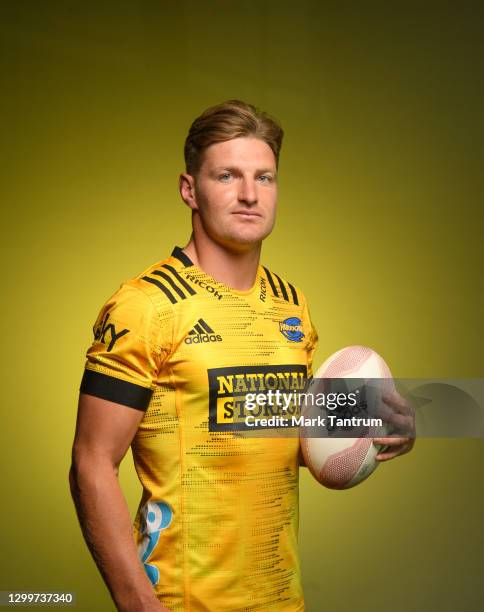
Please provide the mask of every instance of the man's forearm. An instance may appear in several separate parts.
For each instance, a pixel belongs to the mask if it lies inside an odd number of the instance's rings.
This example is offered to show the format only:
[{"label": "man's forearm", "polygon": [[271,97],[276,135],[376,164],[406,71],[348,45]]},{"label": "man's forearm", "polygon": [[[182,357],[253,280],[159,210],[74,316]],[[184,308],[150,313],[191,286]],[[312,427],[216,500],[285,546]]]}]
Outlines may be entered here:
[{"label": "man's forearm", "polygon": [[108,461],[102,460],[97,461],[77,459],[73,464],[69,475],[71,490],[84,536],[89,548],[119,610],[130,612],[154,610],[160,612],[164,609],[156,597],[139,560],[132,532],[132,526],[128,508],[118,481],[116,470]]}]

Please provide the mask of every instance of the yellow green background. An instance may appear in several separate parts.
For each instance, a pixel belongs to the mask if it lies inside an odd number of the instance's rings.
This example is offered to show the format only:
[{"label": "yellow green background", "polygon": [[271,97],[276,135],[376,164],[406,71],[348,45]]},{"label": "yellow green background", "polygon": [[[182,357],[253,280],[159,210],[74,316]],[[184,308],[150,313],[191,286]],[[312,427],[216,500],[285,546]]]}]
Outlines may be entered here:
[{"label": "yellow green background", "polygon": [[[265,264],[305,290],[320,337],[316,365],[342,346],[365,343],[380,352],[398,377],[483,377],[482,352],[483,56],[482,16],[476,3],[216,1],[66,1],[3,2],[0,10],[2,151],[1,155],[3,296],[2,303],[1,548],[0,589],[74,590],[79,611],[113,611],[113,606],[82,539],[68,489],[67,477],[80,378],[98,309],[119,284],[168,254],[174,244],[186,244],[190,218],[177,193],[177,174],[183,170],[183,144],[190,122],[207,106],[235,96],[251,102],[277,116],[286,131],[280,164],[279,221],[263,252]],[[483,444],[482,440],[419,440],[411,454],[381,466],[367,482],[347,492],[325,491],[306,472],[301,475],[300,549],[308,611],[388,612],[477,610],[483,602]],[[122,482],[134,513],[140,490],[129,455],[122,466]]]}]

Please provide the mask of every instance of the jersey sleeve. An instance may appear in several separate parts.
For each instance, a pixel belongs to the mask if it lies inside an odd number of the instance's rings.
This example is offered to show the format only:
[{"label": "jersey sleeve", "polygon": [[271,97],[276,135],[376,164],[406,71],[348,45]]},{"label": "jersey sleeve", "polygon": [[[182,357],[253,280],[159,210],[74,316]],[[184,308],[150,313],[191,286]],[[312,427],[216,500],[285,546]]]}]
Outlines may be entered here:
[{"label": "jersey sleeve", "polygon": [[116,292],[103,306],[93,328],[94,340],[87,352],[85,369],[80,388],[81,392],[141,410],[146,410],[150,401],[160,368],[168,351],[167,342],[163,340],[162,328],[159,314],[149,296],[135,286],[125,283]]},{"label": "jersey sleeve", "polygon": [[312,321],[306,299],[304,297],[303,316],[303,327],[307,332],[307,364],[308,378],[313,377],[313,357],[318,345],[318,333]]}]

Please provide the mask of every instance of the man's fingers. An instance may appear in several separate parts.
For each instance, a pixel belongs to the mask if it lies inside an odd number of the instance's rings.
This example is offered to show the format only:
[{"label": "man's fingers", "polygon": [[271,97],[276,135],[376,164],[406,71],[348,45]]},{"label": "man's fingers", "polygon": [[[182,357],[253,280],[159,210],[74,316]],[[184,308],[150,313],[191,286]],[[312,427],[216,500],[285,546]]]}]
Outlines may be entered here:
[{"label": "man's fingers", "polygon": [[374,438],[373,441],[376,444],[381,445],[386,447],[375,456],[378,461],[385,461],[407,453],[413,448],[415,442],[415,438]]},{"label": "man's fingers", "polygon": [[410,417],[397,412],[387,407],[381,402],[376,411],[376,416],[382,419],[384,425],[391,425],[395,427],[397,431],[404,432],[412,430],[413,424],[413,419]]},{"label": "man's fingers", "polygon": [[413,408],[409,401],[404,398],[395,391],[387,391],[382,394],[382,400],[377,412],[381,412],[385,423],[387,423],[395,428],[395,433],[398,433],[402,436],[406,436],[415,437],[415,413]]},{"label": "man's fingers", "polygon": [[414,414],[414,411],[409,401],[404,398],[396,391],[386,391],[382,393],[382,398],[383,402],[389,406],[395,411],[401,414],[406,416],[410,416]]},{"label": "man's fingers", "polygon": [[372,439],[375,444],[379,444],[383,446],[397,447],[410,442],[412,438],[406,437],[381,437]]},{"label": "man's fingers", "polygon": [[376,459],[378,461],[379,461],[383,462],[388,460],[394,458],[400,454],[399,452],[395,451],[387,451],[377,454]]}]

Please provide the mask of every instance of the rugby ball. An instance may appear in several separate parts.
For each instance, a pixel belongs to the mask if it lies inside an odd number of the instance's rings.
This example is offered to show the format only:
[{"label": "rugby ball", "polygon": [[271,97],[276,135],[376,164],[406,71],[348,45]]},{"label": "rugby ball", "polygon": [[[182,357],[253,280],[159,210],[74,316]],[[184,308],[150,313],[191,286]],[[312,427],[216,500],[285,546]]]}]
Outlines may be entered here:
[{"label": "rugby ball", "polygon": [[[380,463],[375,459],[382,447],[373,443],[372,437],[369,435],[364,437],[356,437],[350,438],[325,436],[321,437],[300,437],[301,451],[306,465],[316,480],[327,488],[336,489],[348,489],[358,484],[370,476]],[[370,348],[362,346],[350,346],[340,350],[328,358],[320,367],[314,377],[314,384],[324,384],[324,379],[340,378],[359,379],[385,379],[384,384],[393,386],[392,376],[388,366],[380,355]]]}]

